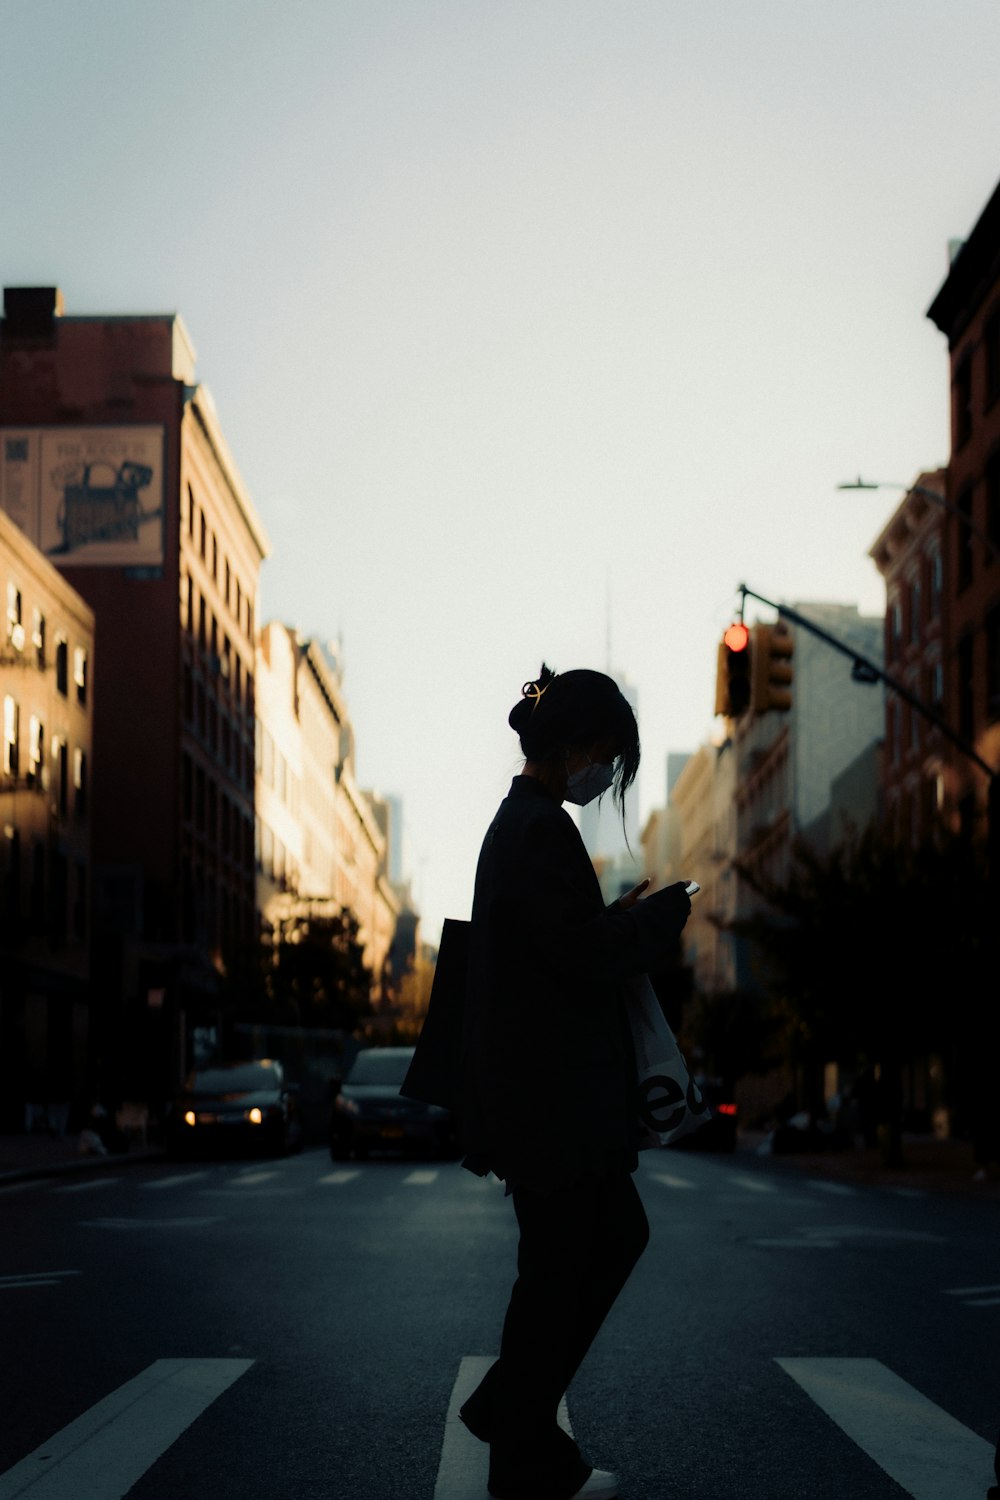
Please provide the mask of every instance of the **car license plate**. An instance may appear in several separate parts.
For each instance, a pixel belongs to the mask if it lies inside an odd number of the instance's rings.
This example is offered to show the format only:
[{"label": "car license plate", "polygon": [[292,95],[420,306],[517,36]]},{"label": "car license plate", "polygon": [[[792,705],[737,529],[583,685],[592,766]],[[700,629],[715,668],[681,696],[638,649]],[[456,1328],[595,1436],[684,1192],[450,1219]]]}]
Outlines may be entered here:
[{"label": "car license plate", "polygon": [[402,1127],[383,1127],[380,1133],[382,1139],[401,1139],[404,1135],[404,1131]]}]

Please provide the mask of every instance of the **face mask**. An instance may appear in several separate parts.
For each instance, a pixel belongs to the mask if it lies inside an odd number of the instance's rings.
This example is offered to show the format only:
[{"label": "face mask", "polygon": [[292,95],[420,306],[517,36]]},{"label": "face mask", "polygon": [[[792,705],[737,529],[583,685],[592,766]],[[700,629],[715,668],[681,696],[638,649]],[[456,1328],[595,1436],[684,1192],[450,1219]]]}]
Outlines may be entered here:
[{"label": "face mask", "polygon": [[563,799],[578,806],[586,805],[604,793],[611,787],[614,777],[614,766],[598,763],[592,763],[569,775]]}]

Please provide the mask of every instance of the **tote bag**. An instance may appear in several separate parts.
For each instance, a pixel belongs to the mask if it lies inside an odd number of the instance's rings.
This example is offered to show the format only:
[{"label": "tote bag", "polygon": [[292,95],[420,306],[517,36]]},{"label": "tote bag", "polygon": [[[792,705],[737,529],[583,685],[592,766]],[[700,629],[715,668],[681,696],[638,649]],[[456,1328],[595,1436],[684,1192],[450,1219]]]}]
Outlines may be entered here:
[{"label": "tote bag", "polygon": [[710,1107],[689,1072],[648,976],[642,975],[628,981],[627,1008],[637,1065],[638,1079],[637,1107],[642,1131],[640,1149],[668,1145],[696,1129],[710,1119]]}]

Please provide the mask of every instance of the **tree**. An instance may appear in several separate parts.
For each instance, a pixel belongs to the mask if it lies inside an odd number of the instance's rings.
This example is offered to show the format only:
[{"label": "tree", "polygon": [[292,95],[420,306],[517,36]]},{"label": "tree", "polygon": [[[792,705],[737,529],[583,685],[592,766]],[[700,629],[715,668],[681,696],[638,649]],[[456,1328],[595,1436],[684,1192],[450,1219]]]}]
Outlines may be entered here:
[{"label": "tree", "polygon": [[273,942],[265,963],[265,990],[273,1021],[313,1028],[320,1027],[352,1032],[372,1011],[372,974],[364,964],[363,949],[358,940],[359,922],[348,909],[336,913],[313,911],[281,919],[275,929]]},{"label": "tree", "polygon": [[976,1000],[989,926],[989,888],[976,850],[959,840],[912,849],[896,845],[885,828],[872,828],[822,857],[802,839],[793,846],[791,877],[784,883],[769,878],[746,861],[736,864],[740,875],[766,903],[756,915],[732,924],[732,929],[750,940],[758,957],[760,978],[773,1006],[788,1063],[807,1067],[835,1060],[852,1067],[876,1065],[881,1075],[886,1159],[900,1160],[901,1070],[906,1058],[953,1049],[974,1029]]}]

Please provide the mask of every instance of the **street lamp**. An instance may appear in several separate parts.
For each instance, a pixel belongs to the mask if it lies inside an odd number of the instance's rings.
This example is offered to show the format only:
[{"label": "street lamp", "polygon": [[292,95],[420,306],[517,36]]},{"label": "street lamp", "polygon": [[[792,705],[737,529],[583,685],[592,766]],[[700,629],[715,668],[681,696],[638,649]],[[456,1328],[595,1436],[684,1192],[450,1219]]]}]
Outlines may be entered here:
[{"label": "street lamp", "polygon": [[993,560],[1000,560],[1000,549],[987,534],[974,524],[970,518],[942,493],[919,484],[907,484],[885,481],[864,481],[860,475],[853,481],[840,483],[835,487],[839,490],[873,490],[888,488],[921,495],[957,517],[960,523],[973,535],[977,537]]}]

